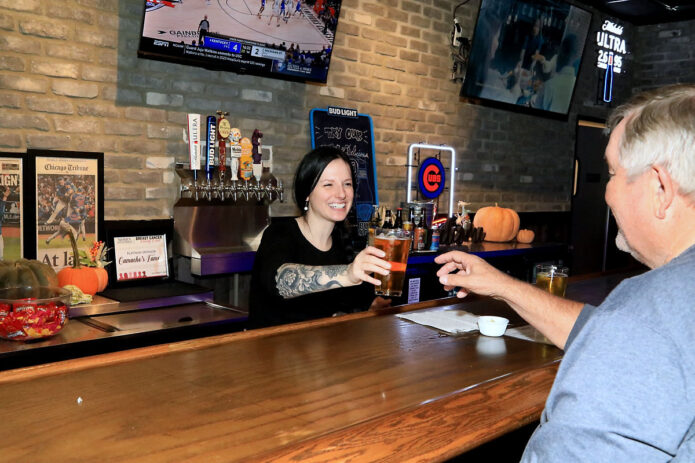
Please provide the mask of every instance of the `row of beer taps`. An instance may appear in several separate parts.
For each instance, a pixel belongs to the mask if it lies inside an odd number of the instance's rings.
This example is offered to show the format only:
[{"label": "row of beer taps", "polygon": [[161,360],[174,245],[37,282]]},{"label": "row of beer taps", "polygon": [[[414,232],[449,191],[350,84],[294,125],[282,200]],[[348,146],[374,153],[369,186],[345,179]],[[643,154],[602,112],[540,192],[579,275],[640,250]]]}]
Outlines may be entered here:
[{"label": "row of beer taps", "polygon": [[177,172],[181,178],[180,197],[192,198],[196,201],[210,201],[215,200],[236,202],[240,200],[261,202],[266,200],[270,202],[277,200],[284,203],[284,188],[281,180],[275,178],[272,174],[264,175],[259,181],[254,177],[248,180],[228,180],[215,177],[209,178],[201,178],[191,177],[189,171],[177,167]]},{"label": "row of beer taps", "polygon": [[223,183],[202,181],[201,183],[195,182],[186,184],[182,182],[181,189],[182,197],[190,197],[197,201],[218,199],[222,201],[230,200],[236,202],[241,199],[247,201],[255,200],[260,202],[265,199],[271,202],[277,199],[281,202],[284,202],[284,190],[281,179],[275,186],[269,183],[265,185],[259,182],[238,180]]}]

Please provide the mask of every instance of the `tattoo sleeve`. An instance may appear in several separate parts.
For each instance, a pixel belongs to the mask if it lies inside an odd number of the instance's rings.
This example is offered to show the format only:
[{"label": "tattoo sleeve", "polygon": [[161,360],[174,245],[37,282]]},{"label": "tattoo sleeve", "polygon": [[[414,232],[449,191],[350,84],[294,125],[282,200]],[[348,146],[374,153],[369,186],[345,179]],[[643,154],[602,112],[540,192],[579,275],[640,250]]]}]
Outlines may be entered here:
[{"label": "tattoo sleeve", "polygon": [[345,286],[340,280],[340,276],[345,274],[349,265],[312,266],[300,264],[288,263],[279,267],[275,278],[278,291],[283,298],[288,299],[307,294]]}]

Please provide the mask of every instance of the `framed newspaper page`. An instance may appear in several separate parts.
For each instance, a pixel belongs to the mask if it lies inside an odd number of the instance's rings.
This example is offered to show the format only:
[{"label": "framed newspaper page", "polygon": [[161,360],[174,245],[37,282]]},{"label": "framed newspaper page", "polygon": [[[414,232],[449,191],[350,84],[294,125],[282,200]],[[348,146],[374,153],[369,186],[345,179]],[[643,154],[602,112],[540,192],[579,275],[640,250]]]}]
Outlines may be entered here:
[{"label": "framed newspaper page", "polygon": [[24,181],[25,155],[21,153],[0,153],[0,260],[16,260],[24,257],[25,227],[25,215],[23,210],[25,206],[24,195]]},{"label": "framed newspaper page", "polygon": [[73,255],[69,237],[70,232],[74,236],[79,250],[87,251],[100,239],[103,222],[103,153],[94,153],[39,150],[28,150],[28,157],[33,179],[32,217],[35,224],[35,231],[32,235],[36,259],[50,265],[57,271],[72,264]]}]

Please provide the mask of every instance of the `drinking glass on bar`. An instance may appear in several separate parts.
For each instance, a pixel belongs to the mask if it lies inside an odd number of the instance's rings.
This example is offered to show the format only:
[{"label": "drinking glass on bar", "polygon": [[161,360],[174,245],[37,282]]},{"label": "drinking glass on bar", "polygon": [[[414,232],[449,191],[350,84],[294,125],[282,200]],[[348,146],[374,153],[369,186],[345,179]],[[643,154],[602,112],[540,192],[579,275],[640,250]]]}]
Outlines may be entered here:
[{"label": "drinking glass on bar", "polygon": [[375,295],[401,297],[404,282],[407,262],[410,247],[412,239],[412,232],[401,229],[394,229],[376,228],[373,245],[382,250],[387,254],[383,259],[392,263],[389,275],[374,274],[375,278],[381,281],[381,286],[375,286]]},{"label": "drinking glass on bar", "polygon": [[557,296],[564,297],[567,285],[568,269],[567,267],[547,264],[538,264],[536,267],[536,286]]}]

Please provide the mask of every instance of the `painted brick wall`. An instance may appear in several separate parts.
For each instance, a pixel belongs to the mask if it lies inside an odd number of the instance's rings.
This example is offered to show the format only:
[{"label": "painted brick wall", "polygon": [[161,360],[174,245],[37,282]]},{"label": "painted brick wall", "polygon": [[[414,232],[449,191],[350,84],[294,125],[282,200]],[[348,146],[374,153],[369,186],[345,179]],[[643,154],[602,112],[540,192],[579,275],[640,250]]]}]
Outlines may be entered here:
[{"label": "painted brick wall", "polygon": [[667,84],[686,83],[695,83],[695,21],[684,21],[657,25],[643,26],[637,28],[637,59],[640,63],[639,71],[635,73],[633,83],[635,91],[645,90]]},{"label": "painted brick wall", "polygon": [[[182,136],[187,111],[213,115],[218,108],[230,111],[230,120],[246,134],[259,127],[265,134],[263,144],[274,145],[275,172],[289,188],[297,161],[309,148],[308,113],[311,108],[332,105],[354,107],[374,118],[380,199],[391,206],[405,197],[405,162],[409,144],[417,142],[454,145],[458,153],[457,198],[472,202],[473,209],[496,202],[523,212],[568,210],[575,114],[605,115],[607,108],[595,106],[595,70],[583,65],[572,117],[563,122],[468,104],[458,98],[459,85],[448,80],[451,63],[448,45],[452,10],[459,0],[344,0],[327,85],[301,84],[214,71],[136,58],[143,0],[0,0],[0,151],[22,151],[28,148],[99,151],[105,152],[105,215],[107,219],[168,218],[178,194],[178,181],[172,169],[175,162],[187,159]],[[470,36],[480,2],[474,0],[457,11],[466,35]],[[291,202],[273,206],[273,215],[292,215],[296,210]]]}]

